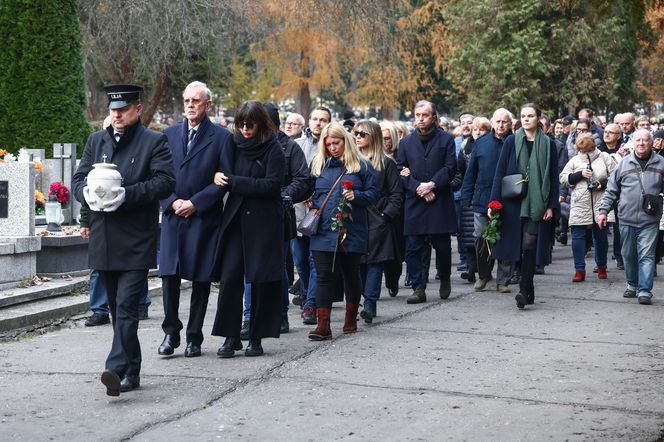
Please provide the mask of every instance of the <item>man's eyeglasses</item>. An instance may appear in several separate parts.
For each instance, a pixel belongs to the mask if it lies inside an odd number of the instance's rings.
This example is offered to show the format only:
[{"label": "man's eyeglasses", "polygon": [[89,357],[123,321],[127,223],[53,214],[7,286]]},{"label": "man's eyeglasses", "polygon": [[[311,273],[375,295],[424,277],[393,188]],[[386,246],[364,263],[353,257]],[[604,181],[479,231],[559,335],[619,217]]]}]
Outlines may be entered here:
[{"label": "man's eyeglasses", "polygon": [[589,129],[577,129],[576,131],[579,133],[585,133],[589,132]]},{"label": "man's eyeglasses", "polygon": [[240,129],[245,128],[249,130],[251,130],[254,128],[255,124],[252,122],[238,122],[237,124],[237,128]]},{"label": "man's eyeglasses", "polygon": [[610,131],[606,131],[605,129],[604,133],[612,135],[620,135],[621,133],[622,132]]},{"label": "man's eyeglasses", "polygon": [[359,130],[357,130],[353,132],[353,135],[356,137],[364,138],[368,136],[369,134],[369,133]]}]

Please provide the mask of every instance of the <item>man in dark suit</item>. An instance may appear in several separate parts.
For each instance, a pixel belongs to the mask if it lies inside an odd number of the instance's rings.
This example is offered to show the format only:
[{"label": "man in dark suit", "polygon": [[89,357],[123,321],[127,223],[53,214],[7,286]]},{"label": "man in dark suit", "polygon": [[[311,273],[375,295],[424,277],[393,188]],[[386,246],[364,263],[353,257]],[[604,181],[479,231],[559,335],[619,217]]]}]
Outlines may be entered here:
[{"label": "man in dark suit", "polygon": [[200,357],[203,338],[202,328],[207,306],[211,283],[214,279],[213,265],[220,232],[223,203],[222,199],[227,188],[218,186],[213,183],[215,172],[219,171],[222,151],[232,148],[232,136],[228,130],[211,122],[206,115],[211,106],[211,93],[205,84],[196,81],[185,87],[183,98],[186,119],[183,123],[175,125],[165,130],[173,158],[176,180],[175,191],[161,202],[163,212],[161,233],[159,274],[162,278],[163,300],[165,316],[162,326],[165,336],[158,350],[159,355],[172,355],[180,343],[180,335],[183,325],[178,316],[181,278],[193,281],[189,319],[186,332],[187,345],[184,353],[185,357]]},{"label": "man in dark suit", "polygon": [[451,292],[450,278],[451,270],[451,244],[450,235],[457,231],[456,212],[450,184],[456,172],[456,161],[454,140],[450,134],[445,132],[437,126],[438,117],[434,104],[428,101],[423,100],[416,103],[414,111],[416,131],[401,140],[397,154],[397,161],[406,193],[404,219],[404,233],[406,237],[406,255],[407,269],[413,283],[414,293],[406,300],[410,304],[426,302],[424,272],[421,255],[425,252],[427,235],[431,238],[431,242],[436,251],[440,267],[438,271],[440,278],[439,296],[443,299],[447,299]]},{"label": "man in dark suit", "polygon": [[[143,127],[140,121],[142,106],[139,102],[141,87],[130,85],[113,85],[104,88],[109,98],[111,126],[90,136],[78,168],[72,179],[72,189],[76,199],[91,210],[89,221],[89,267],[98,270],[108,294],[109,309],[113,320],[114,332],[112,347],[100,380],[106,386],[108,395],[115,396],[140,386],[141,351],[137,335],[140,300],[147,280],[148,270],[155,267],[158,237],[159,199],[168,196],[173,190],[175,183],[171,155],[166,136]],[[122,186],[110,189],[114,198],[98,206],[91,192],[100,193],[104,189],[87,189],[86,178],[94,163],[114,163],[122,176]]]}]

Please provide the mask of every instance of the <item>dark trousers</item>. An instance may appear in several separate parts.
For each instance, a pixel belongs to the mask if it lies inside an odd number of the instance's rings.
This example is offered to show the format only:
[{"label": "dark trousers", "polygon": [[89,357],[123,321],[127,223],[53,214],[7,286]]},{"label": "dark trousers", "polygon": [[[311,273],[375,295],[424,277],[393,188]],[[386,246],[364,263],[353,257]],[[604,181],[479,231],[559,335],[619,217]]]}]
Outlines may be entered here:
[{"label": "dark trousers", "polygon": [[339,289],[338,284],[341,276],[343,279],[343,285],[347,303],[359,304],[362,292],[362,282],[360,270],[361,253],[348,253],[337,251],[335,259],[334,252],[328,252],[312,251],[313,258],[317,274],[316,295],[316,307],[331,307],[337,293]]},{"label": "dark trousers", "polygon": [[522,248],[520,292],[528,298],[529,302],[533,301],[535,296],[534,289],[534,279],[536,264],[537,238],[539,227],[539,223],[526,218],[522,218]]},{"label": "dark trousers", "polygon": [[[244,251],[242,241],[241,223],[237,219],[232,222],[224,236],[221,260],[222,264],[217,311],[212,331],[212,336],[239,337],[241,329],[243,316],[244,270]],[[281,322],[281,289],[282,279],[274,281],[251,283],[250,329],[249,334],[250,338],[279,337]]]},{"label": "dark trousers", "polygon": [[392,260],[384,263],[383,267],[385,279],[385,284],[386,288],[395,290],[399,288],[399,280],[402,274],[402,262],[399,260]]},{"label": "dark trousers", "polygon": [[[426,248],[426,235],[410,235],[406,237],[406,260],[408,273],[413,283],[413,289],[426,288],[427,281],[424,277],[425,270],[428,275],[428,262],[426,268],[422,262],[422,256],[425,252]],[[439,235],[431,235],[431,244],[436,251],[436,261],[438,273],[441,281],[449,281],[451,273],[451,240],[449,234],[441,234]]]},{"label": "dark trousers", "polygon": [[[193,282],[190,303],[190,311],[186,334],[186,340],[200,346],[204,339],[202,329],[206,312],[210,290],[211,282]],[[162,276],[162,283],[163,301],[165,317],[162,324],[162,328],[165,334],[178,335],[183,328],[183,325],[179,318],[179,313],[181,275]]]},{"label": "dark trousers", "polygon": [[105,367],[122,377],[126,375],[139,375],[141,366],[141,353],[139,340],[137,335],[138,323],[138,306],[147,280],[148,270],[115,271],[99,271],[108,295],[109,310],[112,317],[114,334],[110,353],[107,358]]}]

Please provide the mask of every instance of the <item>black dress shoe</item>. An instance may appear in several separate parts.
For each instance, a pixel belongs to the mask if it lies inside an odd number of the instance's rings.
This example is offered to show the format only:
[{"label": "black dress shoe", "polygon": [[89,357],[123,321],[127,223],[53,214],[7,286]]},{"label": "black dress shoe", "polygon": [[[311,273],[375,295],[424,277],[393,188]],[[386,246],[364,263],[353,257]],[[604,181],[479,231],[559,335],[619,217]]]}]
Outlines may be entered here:
[{"label": "black dress shoe", "polygon": [[110,396],[119,396],[121,389],[121,381],[119,376],[114,372],[110,370],[105,370],[101,376],[101,380],[102,384],[106,386],[107,389],[106,394]]},{"label": "black dress shoe", "polygon": [[200,354],[202,354],[200,345],[195,344],[191,342],[188,342],[184,354],[185,357],[197,357],[202,355]]},{"label": "black dress shoe", "polygon": [[240,333],[240,339],[243,340],[247,340],[249,339],[250,329],[250,321],[242,321],[242,325]]},{"label": "black dress shoe", "polygon": [[521,293],[518,293],[515,297],[517,308],[522,309],[528,304],[528,300],[526,296]]},{"label": "black dress shoe", "polygon": [[398,293],[399,290],[398,287],[396,288],[388,288],[388,293],[390,297],[396,297]]},{"label": "black dress shoe", "polygon": [[231,358],[235,356],[235,351],[240,350],[243,348],[241,340],[237,337],[227,337],[223,345],[219,348],[217,352],[217,356],[223,358]]},{"label": "black dress shoe", "polygon": [[289,333],[289,323],[287,315],[282,318],[282,322],[280,328],[280,333],[283,334]]},{"label": "black dress shoe", "polygon": [[120,392],[127,392],[136,389],[140,387],[140,375],[125,375],[122,380],[120,384]]},{"label": "black dress shoe", "polygon": [[158,349],[158,355],[172,355],[175,348],[179,347],[180,343],[180,338],[176,335],[166,334],[162,343]]},{"label": "black dress shoe", "polygon": [[93,313],[93,315],[86,320],[84,324],[86,325],[84,326],[97,326],[104,325],[110,323],[110,320],[108,315],[104,315],[99,313]]},{"label": "black dress shoe", "polygon": [[246,350],[245,351],[245,356],[251,357],[260,356],[264,354],[264,351],[261,344],[261,339],[250,339]]}]

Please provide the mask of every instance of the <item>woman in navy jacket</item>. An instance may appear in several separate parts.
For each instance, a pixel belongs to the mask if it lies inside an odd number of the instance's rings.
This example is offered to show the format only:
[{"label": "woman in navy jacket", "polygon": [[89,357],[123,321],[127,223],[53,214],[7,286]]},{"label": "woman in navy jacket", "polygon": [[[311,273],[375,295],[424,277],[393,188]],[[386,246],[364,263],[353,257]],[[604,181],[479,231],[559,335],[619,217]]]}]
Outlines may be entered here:
[{"label": "woman in navy jacket", "polygon": [[[309,338],[313,340],[331,339],[330,320],[331,307],[339,275],[343,276],[346,305],[345,323],[343,329],[344,333],[350,333],[357,330],[357,314],[362,291],[360,268],[361,257],[368,252],[368,229],[367,208],[374,203],[377,195],[374,183],[375,172],[369,162],[358,150],[353,140],[341,124],[334,122],[324,127],[320,137],[318,153],[312,164],[312,175],[315,179],[315,183],[312,208],[320,208],[328,193],[337,180],[341,176],[323,210],[317,233],[311,236],[310,245],[317,274],[316,304],[317,308],[317,328],[309,333]],[[332,230],[333,219],[337,219],[340,213],[339,207],[342,197],[353,207],[344,211],[348,217],[343,220],[345,239],[340,233],[340,229]]]},{"label": "woman in navy jacket", "polygon": [[223,358],[233,357],[235,351],[242,348],[240,337],[243,302],[243,284],[245,280],[252,285],[249,342],[245,353],[246,357],[263,355],[261,337],[280,337],[281,315],[281,282],[285,266],[283,250],[284,235],[281,187],[285,173],[285,161],[283,151],[276,137],[277,131],[266,110],[260,102],[252,100],[244,103],[235,115],[234,140],[236,148],[232,154],[225,153],[221,165],[221,172],[216,173],[214,179],[215,184],[228,187],[229,194],[222,217],[221,233],[215,266],[220,270],[220,288],[217,311],[212,331],[213,336],[225,336],[226,340],[216,354]]},{"label": "woman in navy jacket", "polygon": [[[552,219],[554,209],[558,208],[559,183],[558,178],[558,154],[554,141],[545,135],[539,124],[541,112],[534,103],[522,105],[520,118],[522,126],[516,133],[505,140],[495,174],[490,200],[500,201],[503,205],[501,213],[501,238],[495,245],[493,252],[494,259],[515,262],[521,260],[521,272],[520,291],[515,298],[518,309],[534,302],[534,286],[533,281],[536,263],[536,250],[539,230],[542,223]],[[508,199],[502,197],[502,180],[505,176],[519,174],[528,177],[527,193],[522,199]],[[522,247],[514,247],[517,243]]]}]

